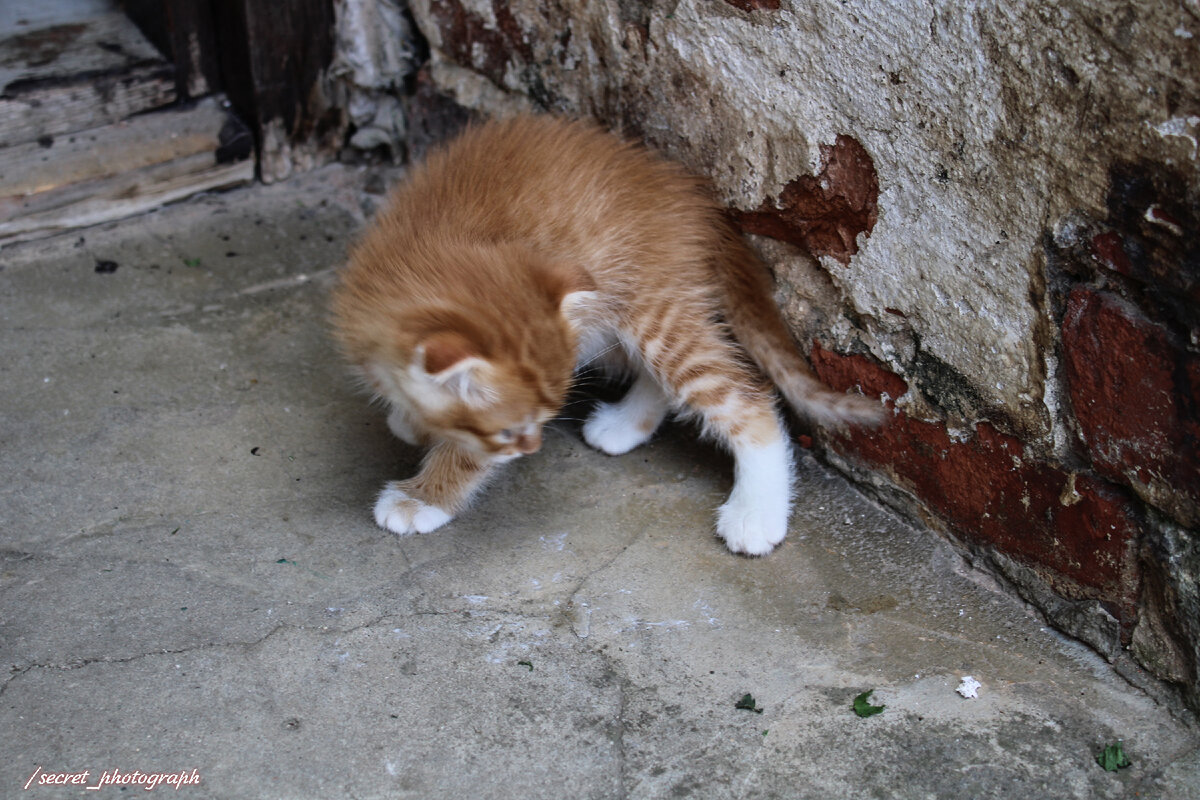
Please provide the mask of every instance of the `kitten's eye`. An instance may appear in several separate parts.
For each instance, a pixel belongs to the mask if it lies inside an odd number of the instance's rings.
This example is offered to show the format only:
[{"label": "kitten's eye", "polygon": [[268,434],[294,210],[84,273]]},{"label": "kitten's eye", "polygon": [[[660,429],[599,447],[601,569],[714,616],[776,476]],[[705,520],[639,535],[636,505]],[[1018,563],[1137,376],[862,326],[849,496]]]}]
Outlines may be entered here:
[{"label": "kitten's eye", "polygon": [[514,428],[507,428],[500,431],[497,435],[498,438],[503,441],[508,442],[515,440],[518,431]]}]

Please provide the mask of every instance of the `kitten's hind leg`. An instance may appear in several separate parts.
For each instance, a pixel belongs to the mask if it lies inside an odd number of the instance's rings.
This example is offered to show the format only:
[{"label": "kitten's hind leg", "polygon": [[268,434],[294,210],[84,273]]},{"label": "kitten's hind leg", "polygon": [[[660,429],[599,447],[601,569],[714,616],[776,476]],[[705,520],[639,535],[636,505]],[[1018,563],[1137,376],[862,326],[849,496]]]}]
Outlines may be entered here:
[{"label": "kitten's hind leg", "polygon": [[765,444],[737,441],[732,444],[735,460],[735,479],[733,489],[726,503],[718,509],[717,532],[731,551],[751,555],[766,555],[786,536],[790,507],[791,481],[792,477],[790,451],[786,440],[781,436]]},{"label": "kitten's hind leg", "polygon": [[389,482],[378,497],[374,509],[375,520],[379,526],[397,534],[427,533],[441,527],[466,506],[474,492],[479,488],[490,471],[493,462],[485,457],[465,450],[450,442],[440,442],[427,453],[419,474],[410,480]]},{"label": "kitten's hind leg", "polygon": [[713,327],[702,322],[703,314],[676,313],[658,328],[673,331],[671,337],[651,329],[650,334],[639,337],[649,368],[657,373],[661,382],[688,411],[700,417],[707,432],[716,436],[731,449],[735,460],[735,480],[731,495],[718,511],[717,532],[732,552],[765,556],[786,536],[790,508],[792,475],[791,452],[768,384],[740,361],[738,350]]},{"label": "kitten's hind leg", "polygon": [[669,408],[669,400],[653,376],[644,369],[639,369],[636,380],[622,399],[615,403],[600,402],[583,426],[583,436],[589,445],[609,455],[618,455],[626,453],[647,441],[663,421]]}]

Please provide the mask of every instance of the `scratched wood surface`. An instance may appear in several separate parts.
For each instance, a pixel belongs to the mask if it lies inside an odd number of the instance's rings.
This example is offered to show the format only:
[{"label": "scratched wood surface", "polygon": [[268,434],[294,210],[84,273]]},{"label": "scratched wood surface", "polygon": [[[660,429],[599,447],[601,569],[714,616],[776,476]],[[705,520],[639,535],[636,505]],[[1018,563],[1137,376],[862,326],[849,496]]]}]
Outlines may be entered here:
[{"label": "scratched wood surface", "polygon": [[125,15],[116,10],[101,10],[85,9],[90,16],[57,19],[32,16],[7,19],[0,36],[0,148],[104,125],[143,111],[172,103],[176,96],[174,66],[162,57]]},{"label": "scratched wood surface", "polygon": [[100,128],[56,138],[48,147],[36,142],[0,149],[0,244],[47,235],[62,230],[117,219],[148,210],[200,191],[223,188],[251,181],[255,175],[249,131],[213,98],[191,108],[163,110]]}]

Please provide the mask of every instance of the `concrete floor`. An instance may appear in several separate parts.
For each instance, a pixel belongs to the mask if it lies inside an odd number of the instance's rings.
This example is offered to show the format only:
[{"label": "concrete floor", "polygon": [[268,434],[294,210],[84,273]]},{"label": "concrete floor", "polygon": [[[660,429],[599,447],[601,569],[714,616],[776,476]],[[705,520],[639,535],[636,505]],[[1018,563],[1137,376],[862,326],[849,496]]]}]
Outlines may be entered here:
[{"label": "concrete floor", "polygon": [[[353,394],[326,336],[324,302],[333,269],[363,218],[362,172],[334,166],[285,184],[199,198],[134,220],[0,251],[0,658],[0,797],[78,797],[82,789],[38,785],[45,775],[88,770],[87,785],[98,785],[107,770],[197,774],[178,797],[379,798],[1195,798],[1200,796],[1200,734],[972,570],[947,544],[871,503],[811,457],[801,456],[797,507],[789,537],[776,553],[759,561],[729,555],[710,532],[711,514],[730,485],[730,462],[678,426],[627,457],[609,458],[584,447],[575,422],[558,422],[543,452],[510,465],[473,510],[437,533],[400,539],[374,527],[369,507],[383,480],[410,474],[418,455],[389,437],[381,414]],[[1116,774],[1100,770],[1093,756],[1118,739],[1134,764]],[[869,688],[886,710],[867,719],[851,713],[852,698]],[[983,683],[977,700],[955,694],[965,674]],[[734,707],[749,692],[762,713]]]}]

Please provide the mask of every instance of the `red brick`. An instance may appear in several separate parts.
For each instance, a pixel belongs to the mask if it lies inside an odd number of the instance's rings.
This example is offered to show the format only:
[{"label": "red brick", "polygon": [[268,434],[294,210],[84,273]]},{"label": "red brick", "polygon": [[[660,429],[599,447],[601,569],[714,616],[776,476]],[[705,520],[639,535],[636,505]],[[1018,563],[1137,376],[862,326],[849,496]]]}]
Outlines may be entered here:
[{"label": "red brick", "polygon": [[[951,437],[944,424],[920,421],[898,412],[879,430],[852,429],[835,435],[831,443],[840,453],[861,465],[888,472],[899,485],[913,494],[963,540],[995,548],[1034,568],[1060,594],[1074,598],[1094,598],[1103,601],[1127,629],[1134,619],[1139,576],[1134,553],[1140,529],[1135,509],[1118,488],[1096,478],[1071,473],[1028,457],[1021,441],[981,422],[966,438]],[[842,391],[856,385],[872,396],[885,393],[894,399],[908,390],[905,381],[862,356],[841,356],[815,345],[811,358],[821,380]]]},{"label": "red brick", "polygon": [[1196,413],[1200,406],[1200,360],[1173,343],[1165,328],[1144,318],[1134,307],[1114,295],[1078,287],[1069,294],[1062,329],[1064,366],[1075,417],[1091,462],[1100,474],[1127,483],[1147,501],[1176,516],[1184,524],[1195,524],[1200,515],[1200,423]]},{"label": "red brick", "polygon": [[866,394],[878,397],[885,394],[893,401],[908,392],[907,382],[899,376],[877,365],[873,360],[861,355],[843,355],[825,349],[818,341],[814,340],[810,356],[810,361],[824,382],[843,391],[852,388],[860,389]]},{"label": "red brick", "polygon": [[821,145],[822,167],[818,175],[797,177],[784,188],[778,199],[765,201],[759,209],[751,212],[736,212],[735,217],[746,232],[768,236],[800,246],[815,256],[828,255],[846,264],[858,250],[857,236],[861,233],[869,235],[877,219],[879,184],[871,156],[856,139],[840,134],[833,145]]},{"label": "red brick", "polygon": [[1131,263],[1124,249],[1124,242],[1121,236],[1115,232],[1107,232],[1093,237],[1091,241],[1093,255],[1101,265],[1110,270],[1129,276],[1133,272]]}]

